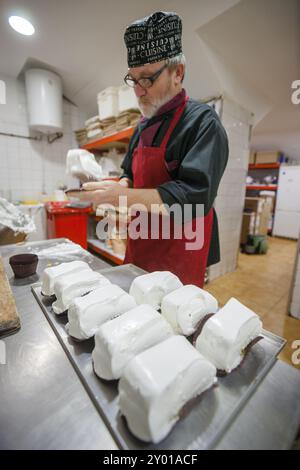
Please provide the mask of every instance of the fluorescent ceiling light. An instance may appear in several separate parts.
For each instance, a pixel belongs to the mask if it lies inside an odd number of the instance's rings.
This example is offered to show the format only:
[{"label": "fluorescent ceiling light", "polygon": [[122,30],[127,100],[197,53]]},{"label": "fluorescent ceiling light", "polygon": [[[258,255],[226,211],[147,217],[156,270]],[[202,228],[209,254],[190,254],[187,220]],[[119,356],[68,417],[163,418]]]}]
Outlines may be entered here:
[{"label": "fluorescent ceiling light", "polygon": [[10,26],[16,31],[21,34],[26,35],[33,35],[35,31],[35,30],[32,24],[27,20],[26,19],[19,16],[10,16],[8,21],[9,21]]}]

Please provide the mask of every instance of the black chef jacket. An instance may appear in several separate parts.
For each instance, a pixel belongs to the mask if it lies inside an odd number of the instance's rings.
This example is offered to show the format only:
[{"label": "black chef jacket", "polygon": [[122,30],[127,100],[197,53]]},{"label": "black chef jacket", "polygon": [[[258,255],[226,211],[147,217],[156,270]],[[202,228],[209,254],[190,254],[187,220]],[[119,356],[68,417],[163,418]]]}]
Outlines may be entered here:
[{"label": "black chef jacket", "polygon": [[[204,204],[205,216],[213,206],[218,190],[219,185],[228,160],[228,141],[226,132],[217,114],[212,107],[189,98],[181,117],[170,137],[166,151],[166,160],[168,168],[176,167],[169,171],[172,180],[161,185],[157,189],[163,202],[169,206],[176,203],[181,205],[188,204]],[[138,143],[140,135],[145,128],[154,124],[161,120],[161,124],[156,132],[151,145],[159,147],[168,128],[174,112],[174,109],[164,114],[144,120],[138,125],[131,139],[128,150],[121,166],[124,171],[123,177],[133,178],[131,167],[133,152]],[[216,214],[214,210],[214,216],[211,241],[207,265],[209,266],[220,261],[220,253],[218,223]],[[170,161],[176,163],[170,165]]]}]

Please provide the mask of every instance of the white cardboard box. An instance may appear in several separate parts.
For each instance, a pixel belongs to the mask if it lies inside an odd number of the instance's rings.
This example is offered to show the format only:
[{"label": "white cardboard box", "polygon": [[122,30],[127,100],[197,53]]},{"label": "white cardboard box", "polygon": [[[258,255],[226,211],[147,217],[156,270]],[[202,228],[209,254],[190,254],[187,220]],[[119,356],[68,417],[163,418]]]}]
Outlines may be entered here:
[{"label": "white cardboard box", "polygon": [[118,92],[118,87],[109,87],[98,93],[97,97],[98,107],[98,111],[100,120],[104,120],[110,118],[116,117],[119,113]]}]

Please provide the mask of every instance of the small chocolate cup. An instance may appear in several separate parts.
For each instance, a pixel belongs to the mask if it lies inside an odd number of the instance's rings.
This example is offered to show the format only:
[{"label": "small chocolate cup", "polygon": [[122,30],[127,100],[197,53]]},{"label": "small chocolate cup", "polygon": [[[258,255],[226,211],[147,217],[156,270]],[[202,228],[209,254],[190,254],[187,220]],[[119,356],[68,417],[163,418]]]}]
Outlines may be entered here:
[{"label": "small chocolate cup", "polygon": [[9,262],[16,278],[25,278],[30,276],[36,273],[38,262],[38,256],[35,254],[31,254],[28,253],[24,254],[15,255],[9,258]]}]

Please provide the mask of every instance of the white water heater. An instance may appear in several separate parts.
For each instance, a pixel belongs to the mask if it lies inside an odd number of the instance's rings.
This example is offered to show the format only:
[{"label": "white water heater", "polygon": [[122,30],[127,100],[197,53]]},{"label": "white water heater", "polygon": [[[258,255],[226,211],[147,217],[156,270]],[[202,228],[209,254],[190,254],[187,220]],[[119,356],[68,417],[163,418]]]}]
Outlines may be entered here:
[{"label": "white water heater", "polygon": [[27,97],[27,101],[29,117],[29,125],[31,129],[44,133],[49,134],[58,132],[62,132],[63,126],[63,107],[62,84],[61,78],[56,74],[47,70],[39,69],[30,69],[25,72],[25,82]]}]

